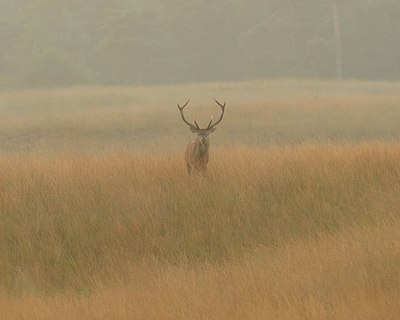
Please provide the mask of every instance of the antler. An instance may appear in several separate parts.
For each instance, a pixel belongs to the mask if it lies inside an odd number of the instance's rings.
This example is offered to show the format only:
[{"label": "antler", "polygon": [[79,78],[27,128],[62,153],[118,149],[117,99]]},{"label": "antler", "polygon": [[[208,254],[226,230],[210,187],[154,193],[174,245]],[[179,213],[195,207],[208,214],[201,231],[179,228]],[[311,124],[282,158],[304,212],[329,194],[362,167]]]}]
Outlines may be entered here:
[{"label": "antler", "polygon": [[184,122],[192,128],[195,129],[200,129],[195,119],[194,121],[196,125],[192,124],[186,120],[183,113],[183,109],[186,107],[190,100],[189,98],[188,101],[181,107],[180,108],[179,102],[177,105],[180,112],[182,118]]},{"label": "antler", "polygon": [[223,105],[214,98],[214,100],[220,107],[222,111],[222,112],[219,119],[214,123],[213,122],[212,124],[213,120],[212,116],[209,124],[207,128],[208,129],[214,128],[217,125],[222,121],[224,114],[224,112],[226,103],[225,101]]}]

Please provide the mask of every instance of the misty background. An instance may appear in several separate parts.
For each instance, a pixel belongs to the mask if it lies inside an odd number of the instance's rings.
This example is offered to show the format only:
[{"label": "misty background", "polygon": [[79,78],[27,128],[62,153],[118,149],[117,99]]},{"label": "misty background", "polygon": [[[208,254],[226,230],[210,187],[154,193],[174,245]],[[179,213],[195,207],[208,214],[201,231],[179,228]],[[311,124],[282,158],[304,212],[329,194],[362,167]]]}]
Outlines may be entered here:
[{"label": "misty background", "polygon": [[[108,85],[166,84],[206,81],[243,80],[262,78],[288,78],[337,79],[338,45],[344,79],[391,80],[400,80],[400,0],[254,0],[249,2],[241,0],[84,0],[1,0],[0,5],[0,88],[52,87],[57,86],[103,84]],[[335,33],[335,2],[337,6],[337,22],[340,27],[340,34]]]}]

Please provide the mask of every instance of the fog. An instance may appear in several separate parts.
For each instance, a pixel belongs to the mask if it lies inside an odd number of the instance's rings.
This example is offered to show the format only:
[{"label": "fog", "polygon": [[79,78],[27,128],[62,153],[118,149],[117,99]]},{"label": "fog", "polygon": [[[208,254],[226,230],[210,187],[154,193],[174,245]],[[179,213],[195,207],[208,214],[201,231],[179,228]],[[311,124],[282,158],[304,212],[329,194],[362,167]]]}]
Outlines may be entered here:
[{"label": "fog", "polygon": [[54,87],[76,85],[128,85],[189,83],[206,81],[245,80],[263,78],[349,79],[376,80],[400,80],[400,2],[395,0],[255,0],[247,2],[240,0],[81,0],[1,0],[0,5],[0,88]]}]

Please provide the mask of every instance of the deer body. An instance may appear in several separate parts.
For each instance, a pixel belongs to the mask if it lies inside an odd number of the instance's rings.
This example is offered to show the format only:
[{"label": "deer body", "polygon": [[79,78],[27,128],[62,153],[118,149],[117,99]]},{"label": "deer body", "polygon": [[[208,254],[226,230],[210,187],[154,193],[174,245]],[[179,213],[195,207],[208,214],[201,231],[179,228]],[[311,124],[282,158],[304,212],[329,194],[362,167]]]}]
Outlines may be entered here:
[{"label": "deer body", "polygon": [[193,170],[200,171],[205,171],[209,160],[209,142],[202,143],[198,136],[196,139],[187,145],[185,153],[185,158],[187,169],[189,173]]},{"label": "deer body", "polygon": [[221,104],[216,100],[215,100],[217,104],[221,107],[222,111],[221,115],[218,121],[213,124],[212,115],[210,122],[206,128],[200,128],[195,119],[193,124],[189,123],[184,117],[183,110],[190,100],[188,100],[183,107],[178,106],[181,116],[183,120],[190,128],[190,130],[198,135],[196,139],[187,145],[185,153],[185,159],[188,172],[190,175],[192,171],[201,172],[205,172],[209,159],[209,134],[215,131],[215,128],[218,123],[221,122],[224,114],[225,104]]}]

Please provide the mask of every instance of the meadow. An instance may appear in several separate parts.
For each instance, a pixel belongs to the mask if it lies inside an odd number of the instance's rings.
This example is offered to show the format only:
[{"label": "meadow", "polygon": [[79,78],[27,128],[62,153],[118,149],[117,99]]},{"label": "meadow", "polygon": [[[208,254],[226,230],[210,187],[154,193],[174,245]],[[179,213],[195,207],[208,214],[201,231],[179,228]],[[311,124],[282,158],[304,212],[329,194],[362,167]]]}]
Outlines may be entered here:
[{"label": "meadow", "polygon": [[[398,215],[400,202],[400,83],[350,81],[341,83],[292,80],[269,81],[261,80],[253,82],[200,84],[152,87],[81,87],[47,90],[4,91],[0,96],[0,319],[397,319],[400,312],[400,220]],[[211,113],[216,116],[219,110],[212,97],[227,102],[225,118],[210,138],[210,162],[206,176],[188,177],[183,158],[184,147],[194,137],[180,119],[176,104],[190,98],[187,115],[206,125]]]}]

